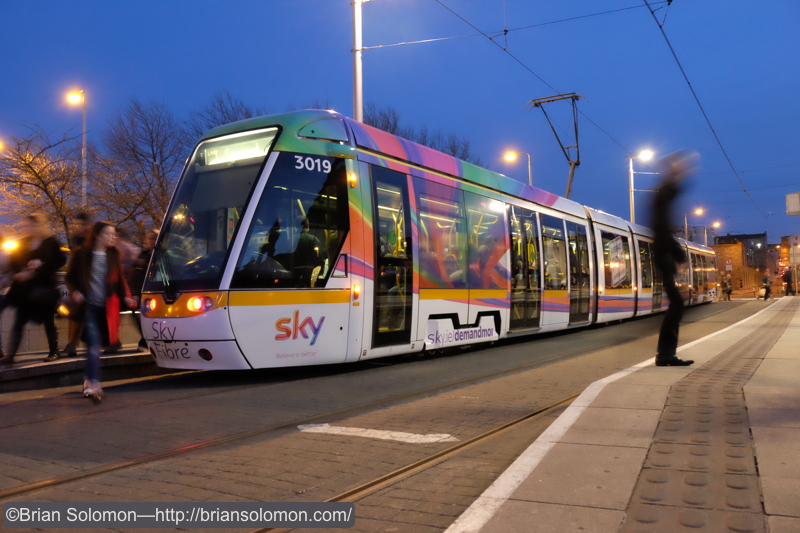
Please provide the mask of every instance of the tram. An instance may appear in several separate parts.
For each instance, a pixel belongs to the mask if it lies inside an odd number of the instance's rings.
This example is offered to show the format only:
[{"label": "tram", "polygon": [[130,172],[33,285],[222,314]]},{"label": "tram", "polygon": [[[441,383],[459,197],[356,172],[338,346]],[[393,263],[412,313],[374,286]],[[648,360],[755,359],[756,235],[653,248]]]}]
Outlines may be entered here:
[{"label": "tram", "polygon": [[[141,305],[143,331],[158,366],[189,369],[243,369],[341,363],[484,342],[642,316],[666,309],[666,297],[652,259],[653,231],[328,111],[308,110],[245,120],[213,129],[200,139],[178,182],[146,276]],[[716,267],[713,249],[681,240],[691,260],[677,276],[687,306],[716,299]]]}]

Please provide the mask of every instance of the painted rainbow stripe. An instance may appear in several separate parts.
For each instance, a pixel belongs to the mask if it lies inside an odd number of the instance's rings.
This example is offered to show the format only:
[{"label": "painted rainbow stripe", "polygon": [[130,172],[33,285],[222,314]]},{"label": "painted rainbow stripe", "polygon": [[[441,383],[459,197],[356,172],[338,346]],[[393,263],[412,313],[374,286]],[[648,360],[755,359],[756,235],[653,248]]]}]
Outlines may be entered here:
[{"label": "painted rainbow stripe", "polygon": [[552,312],[569,313],[570,301],[567,290],[545,290],[542,297],[541,306],[542,311]]},{"label": "painted rainbow stripe", "polygon": [[623,312],[632,313],[634,310],[634,301],[630,298],[626,298],[614,296],[603,296],[599,298],[598,312],[603,313],[619,313]]},{"label": "painted rainbow stripe", "polygon": [[443,173],[463,179],[483,187],[505,192],[547,206],[553,206],[561,199],[559,196],[493,172],[486,170],[443,153],[349,119],[345,119],[348,125],[352,128],[357,145],[369,151],[384,153],[391,157],[410,162],[418,166],[433,170],[432,172],[417,168],[361,151],[358,156],[360,160],[451,186],[462,187],[463,183],[454,183],[449,179],[438,174]]}]

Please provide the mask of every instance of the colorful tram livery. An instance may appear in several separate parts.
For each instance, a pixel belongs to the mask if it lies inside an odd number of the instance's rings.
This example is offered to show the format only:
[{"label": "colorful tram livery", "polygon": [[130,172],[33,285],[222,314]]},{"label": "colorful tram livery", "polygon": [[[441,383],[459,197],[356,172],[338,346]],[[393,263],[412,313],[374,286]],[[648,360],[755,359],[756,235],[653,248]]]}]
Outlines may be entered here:
[{"label": "colorful tram livery", "polygon": [[[159,366],[195,369],[240,369],[350,362],[397,354],[439,349],[629,318],[666,309],[659,273],[652,266],[652,231],[327,111],[303,111],[246,120],[214,129],[200,140],[176,188],[146,279],[142,303],[142,319],[146,339]],[[710,248],[683,242],[692,260],[677,276],[687,305],[716,299],[715,256]]]}]

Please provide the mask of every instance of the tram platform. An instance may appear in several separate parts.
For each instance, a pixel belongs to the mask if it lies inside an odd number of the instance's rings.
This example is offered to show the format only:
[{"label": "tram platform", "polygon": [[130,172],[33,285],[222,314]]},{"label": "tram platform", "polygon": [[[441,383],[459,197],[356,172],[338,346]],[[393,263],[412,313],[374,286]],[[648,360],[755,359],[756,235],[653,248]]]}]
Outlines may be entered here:
[{"label": "tram platform", "polygon": [[[63,357],[55,361],[45,361],[48,351],[34,351],[18,353],[12,365],[0,366],[0,393],[79,385],[83,383],[86,360],[85,350],[79,349],[75,357]],[[101,355],[100,361],[104,380],[109,381],[149,376],[169,372],[158,367],[149,352],[140,351],[136,343],[124,344],[117,354]]]},{"label": "tram platform", "polygon": [[[20,348],[13,365],[0,366],[0,393],[22,391],[82,384],[84,378],[85,358],[85,347],[82,342],[76,357],[68,357],[49,362],[44,360],[48,353],[46,337],[43,326],[30,321],[23,331]],[[123,347],[117,354],[101,356],[101,367],[106,381],[140,377],[166,373],[157,366],[149,352],[140,351],[137,345],[141,335],[127,312],[123,312],[119,331],[119,337]],[[0,327],[3,343],[6,347],[11,334],[10,330],[14,320],[14,309],[10,307],[5,309],[0,317]],[[64,347],[68,341],[69,324],[66,317],[56,316],[56,324],[59,334],[58,347]]]},{"label": "tram platform", "polygon": [[800,527],[800,297],[786,297],[764,303],[764,309],[745,320],[680,348],[679,357],[696,361],[690,367],[655,367],[653,358],[590,385],[538,439],[447,529],[447,533],[464,532],[673,532],[688,531],[797,533]]}]

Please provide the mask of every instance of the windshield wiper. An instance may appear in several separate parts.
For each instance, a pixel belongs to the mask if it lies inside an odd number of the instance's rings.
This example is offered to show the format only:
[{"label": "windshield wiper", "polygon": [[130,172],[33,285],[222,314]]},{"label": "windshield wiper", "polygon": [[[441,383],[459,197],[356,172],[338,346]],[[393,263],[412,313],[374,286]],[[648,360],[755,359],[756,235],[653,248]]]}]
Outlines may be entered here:
[{"label": "windshield wiper", "polygon": [[159,259],[159,272],[161,276],[164,287],[164,292],[167,303],[173,303],[177,298],[177,294],[170,281],[172,277],[171,265],[169,263],[169,257],[165,254],[159,254],[158,261]]}]

